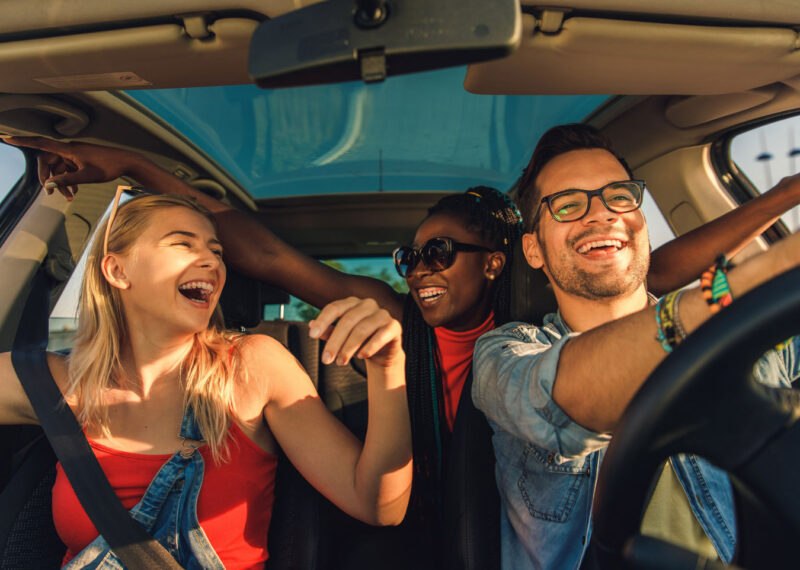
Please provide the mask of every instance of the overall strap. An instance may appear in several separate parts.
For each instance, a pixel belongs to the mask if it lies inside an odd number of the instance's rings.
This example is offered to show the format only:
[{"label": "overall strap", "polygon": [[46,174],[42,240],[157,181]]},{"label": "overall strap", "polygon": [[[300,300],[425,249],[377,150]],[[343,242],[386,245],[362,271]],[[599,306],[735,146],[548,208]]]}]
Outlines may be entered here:
[{"label": "overall strap", "polygon": [[203,436],[197,423],[194,414],[194,409],[188,405],[185,408],[180,429],[180,438],[198,441],[204,441]]},{"label": "overall strap", "polygon": [[80,426],[56,384],[49,367],[44,350],[47,340],[47,325],[49,302],[49,294],[44,275],[36,273],[21,319],[21,331],[28,327],[27,333],[18,334],[12,354],[12,363],[37,417],[76,494],[89,518],[127,568],[181,568],[174,558],[136,522],[129,515],[109,483],[87,441]]}]

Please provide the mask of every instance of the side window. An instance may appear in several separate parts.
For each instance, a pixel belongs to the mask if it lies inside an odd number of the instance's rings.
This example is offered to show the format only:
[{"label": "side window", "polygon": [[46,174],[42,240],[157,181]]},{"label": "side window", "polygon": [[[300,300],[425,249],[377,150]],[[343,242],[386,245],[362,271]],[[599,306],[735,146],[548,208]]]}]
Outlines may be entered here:
[{"label": "side window", "polygon": [[5,144],[0,144],[0,203],[4,200],[10,191],[17,183],[24,174],[27,168],[25,156],[21,150],[15,147]]},{"label": "side window", "polygon": [[[405,280],[398,275],[390,256],[378,258],[364,258],[334,259],[324,260],[323,262],[336,269],[347,273],[372,277],[384,281],[400,293],[407,293],[408,289]],[[317,316],[319,310],[312,306],[292,296],[290,303],[284,307],[281,315],[282,306],[278,305],[265,305],[263,320],[274,320],[280,318],[291,321],[309,321]]]},{"label": "side window", "polygon": [[[65,285],[59,298],[50,315],[49,326],[49,335],[48,350],[52,351],[67,350],[73,346],[78,323],[78,303],[88,255],[92,245],[97,236],[98,224],[87,243],[76,266]],[[126,193],[122,193],[119,204],[124,204],[131,197]],[[100,219],[105,219],[110,212],[111,203]]]},{"label": "side window", "polygon": [[[759,193],[765,192],[779,182],[782,178],[796,173],[800,164],[800,116],[793,116],[762,125],[734,136],[730,142],[729,153],[731,160]],[[785,213],[781,219],[792,232],[800,229],[800,205]]]},{"label": "side window", "polygon": [[676,237],[661,211],[648,191],[645,191],[641,208],[647,222],[649,237],[652,251],[657,248]]}]

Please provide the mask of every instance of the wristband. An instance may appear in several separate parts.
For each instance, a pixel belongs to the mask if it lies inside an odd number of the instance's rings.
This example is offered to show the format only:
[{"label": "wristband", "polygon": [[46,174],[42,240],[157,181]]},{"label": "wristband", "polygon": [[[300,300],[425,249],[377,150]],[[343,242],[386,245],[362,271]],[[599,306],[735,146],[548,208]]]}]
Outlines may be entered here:
[{"label": "wristband", "polygon": [[733,299],[732,294],[727,278],[727,271],[734,266],[722,253],[716,260],[715,264],[703,273],[700,278],[702,294],[708,305],[712,314],[716,313],[723,307],[730,305]]}]

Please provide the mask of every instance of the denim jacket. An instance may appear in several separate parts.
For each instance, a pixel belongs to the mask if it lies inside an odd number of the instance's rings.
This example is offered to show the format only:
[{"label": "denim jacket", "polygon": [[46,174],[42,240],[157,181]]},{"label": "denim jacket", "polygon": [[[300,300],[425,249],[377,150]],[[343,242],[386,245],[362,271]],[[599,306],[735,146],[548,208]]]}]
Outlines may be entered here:
[{"label": "denim jacket", "polygon": [[[502,568],[570,569],[579,568],[591,533],[591,511],[598,467],[612,435],[587,430],[569,418],[551,397],[560,353],[567,340],[579,334],[569,330],[557,312],[546,316],[542,327],[517,322],[507,324],[482,336],[476,344],[474,362],[475,379],[472,394],[476,406],[486,414],[494,431],[493,442],[496,459],[496,476],[502,503]],[[732,490],[727,474],[698,457],[678,454],[671,459],[672,466],[686,494],[693,512],[724,562],[731,561],[736,543],[736,529]],[[775,386],[789,386],[800,374],[800,337],[794,337],[778,351],[770,351],[756,365],[755,373],[760,382]]]},{"label": "denim jacket", "polygon": [[[141,501],[132,508],[130,513],[147,531],[154,538],[172,554],[182,567],[189,569],[215,569],[224,570],[224,566],[199,524],[197,516],[197,500],[203,480],[204,462],[202,455],[191,445],[185,445],[183,449],[175,453],[160,469],[148,487]],[[102,536],[98,536],[63,568],[71,570],[81,568],[110,570],[124,568],[123,564],[110,548]],[[203,441],[191,409],[187,409],[182,420],[180,436],[187,440]]]}]

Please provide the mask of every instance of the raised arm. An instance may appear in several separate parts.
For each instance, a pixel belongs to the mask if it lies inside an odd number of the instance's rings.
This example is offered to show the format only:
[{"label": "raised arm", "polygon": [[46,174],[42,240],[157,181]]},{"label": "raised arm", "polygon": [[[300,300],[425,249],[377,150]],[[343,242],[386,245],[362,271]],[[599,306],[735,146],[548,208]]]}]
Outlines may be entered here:
[{"label": "raised arm", "polygon": [[[563,348],[553,389],[553,398],[566,413],[579,424],[596,432],[612,431],[634,394],[666,355],[656,337],[657,333],[654,307],[649,308],[590,330],[568,341]],[[728,282],[735,298],[776,276],[800,264],[800,232],[773,245],[768,251],[748,259],[728,272]],[[685,329],[689,334],[710,317],[710,311],[698,288],[686,292],[680,300],[679,315]]]},{"label": "raised arm", "polygon": [[165,171],[139,154],[119,149],[80,142],[64,143],[37,137],[13,137],[5,140],[11,144],[39,149],[39,179],[48,192],[58,190],[68,199],[72,199],[80,184],[112,181],[122,176],[131,177],[149,189],[165,193],[172,193],[194,198],[214,214],[220,238],[224,245],[226,262],[242,273],[259,280],[268,282],[317,307],[321,307],[334,300],[350,296],[374,299],[396,319],[402,318],[402,300],[392,288],[380,280],[340,272],[305,255],[284,242],[262,224],[251,216],[211,197]]},{"label": "raised arm", "polygon": [[774,223],[782,214],[800,203],[800,173],[780,181],[775,187],[716,219],[661,246],[652,253],[650,269],[647,277],[648,289],[658,296],[682,287],[694,281],[703,270],[713,264],[715,257],[724,251],[730,257]]},{"label": "raised arm", "polygon": [[327,338],[322,358],[324,363],[346,363],[354,354],[365,358],[368,378],[369,410],[367,435],[363,445],[324,407],[307,376],[296,362],[274,341],[265,337],[250,337],[243,352],[251,375],[258,375],[269,369],[268,400],[263,413],[279,444],[300,473],[318,490],[348,514],[370,524],[399,524],[404,516],[410,492],[412,474],[410,425],[405,388],[404,369],[405,356],[402,350],[400,324],[373,301],[349,298],[327,305],[310,327],[312,337]]}]

